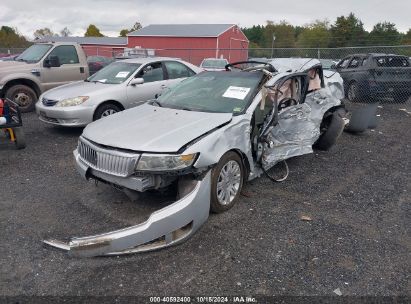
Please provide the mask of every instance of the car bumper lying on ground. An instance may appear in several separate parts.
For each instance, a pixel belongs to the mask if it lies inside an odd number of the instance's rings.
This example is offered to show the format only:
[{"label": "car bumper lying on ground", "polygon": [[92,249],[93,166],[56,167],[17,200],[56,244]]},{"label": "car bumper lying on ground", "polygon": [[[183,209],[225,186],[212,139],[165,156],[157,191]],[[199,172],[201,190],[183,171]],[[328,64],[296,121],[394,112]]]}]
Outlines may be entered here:
[{"label": "car bumper lying on ground", "polygon": [[110,232],[92,236],[71,238],[69,242],[63,242],[51,239],[43,241],[47,244],[57,248],[69,251],[69,255],[86,257],[108,255],[116,255],[148,251],[164,248],[182,242],[193,234],[207,221],[210,207],[210,171],[204,175],[202,179],[194,180],[185,180],[179,183],[179,192],[182,198],[171,204],[153,213],[146,222],[126,228]]},{"label": "car bumper lying on ground", "polygon": [[66,107],[46,106],[39,102],[36,105],[36,112],[40,120],[46,123],[57,125],[72,127],[79,127],[84,126],[93,121],[93,114],[95,109],[91,106],[80,106]]}]

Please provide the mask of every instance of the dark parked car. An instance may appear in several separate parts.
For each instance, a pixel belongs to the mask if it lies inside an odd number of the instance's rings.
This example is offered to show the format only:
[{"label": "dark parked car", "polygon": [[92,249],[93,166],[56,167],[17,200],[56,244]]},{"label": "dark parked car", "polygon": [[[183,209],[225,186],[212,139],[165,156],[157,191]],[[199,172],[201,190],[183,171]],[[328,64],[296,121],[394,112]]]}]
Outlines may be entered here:
[{"label": "dark parked car", "polygon": [[347,98],[351,101],[356,101],[363,100],[368,101],[375,98],[384,97],[391,97],[398,102],[404,102],[409,99],[411,92],[411,69],[409,57],[392,54],[370,53],[368,54],[357,54],[351,55],[343,59],[336,65],[336,69],[340,74],[344,81],[344,86]]},{"label": "dark parked car", "polygon": [[109,64],[115,60],[112,58],[101,56],[90,56],[88,57],[87,58],[87,64],[88,62],[90,76]]}]

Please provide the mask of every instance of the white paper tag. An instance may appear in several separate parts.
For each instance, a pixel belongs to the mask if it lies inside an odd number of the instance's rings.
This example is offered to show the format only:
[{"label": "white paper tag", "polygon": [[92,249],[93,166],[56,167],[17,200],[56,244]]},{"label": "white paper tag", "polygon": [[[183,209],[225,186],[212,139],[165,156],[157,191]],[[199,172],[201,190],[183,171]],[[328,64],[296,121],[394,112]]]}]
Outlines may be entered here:
[{"label": "white paper tag", "polygon": [[224,92],[223,97],[244,100],[245,96],[246,97],[250,90],[250,88],[231,86]]},{"label": "white paper tag", "polygon": [[119,78],[126,78],[128,76],[129,72],[125,71],[121,71],[123,72],[118,72],[118,74],[114,77]]}]

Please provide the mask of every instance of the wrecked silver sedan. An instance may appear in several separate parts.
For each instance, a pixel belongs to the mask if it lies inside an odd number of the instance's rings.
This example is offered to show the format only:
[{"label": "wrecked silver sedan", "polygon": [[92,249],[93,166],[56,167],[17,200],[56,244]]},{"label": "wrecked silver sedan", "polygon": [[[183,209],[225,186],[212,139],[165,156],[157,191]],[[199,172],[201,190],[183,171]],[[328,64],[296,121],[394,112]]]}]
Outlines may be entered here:
[{"label": "wrecked silver sedan", "polygon": [[236,203],[244,183],[265,174],[272,178],[273,167],[289,158],[313,152],[313,146],[327,150],[336,142],[346,124],[345,111],[340,99],[344,95],[341,77],[335,73],[326,77],[317,59],[291,59],[280,64],[272,63],[245,63],[228,65],[226,72],[205,72],[187,79],[155,100],[129,110],[121,112],[88,125],[79,139],[78,147],[74,152],[77,168],[84,178],[98,180],[124,190],[128,194],[169,187],[178,187],[176,202],[153,213],[146,222],[120,230],[87,237],[71,238],[68,243],[47,239],[47,244],[66,250],[78,256],[115,255],[163,248],[181,242],[189,237],[205,223],[210,211],[218,213],[228,210]]}]

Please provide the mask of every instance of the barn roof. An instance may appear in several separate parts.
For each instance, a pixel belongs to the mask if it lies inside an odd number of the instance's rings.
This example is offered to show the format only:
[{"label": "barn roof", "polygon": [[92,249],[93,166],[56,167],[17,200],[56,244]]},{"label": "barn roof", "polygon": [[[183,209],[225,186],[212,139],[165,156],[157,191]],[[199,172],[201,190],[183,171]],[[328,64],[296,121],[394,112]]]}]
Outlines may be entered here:
[{"label": "barn roof", "polygon": [[145,27],[139,30],[129,33],[128,36],[158,36],[181,37],[217,37],[235,25],[233,24],[154,24]]},{"label": "barn roof", "polygon": [[84,45],[84,44],[97,45],[101,45],[126,46],[127,44],[127,38],[125,37],[59,37],[49,36],[34,41],[37,42],[73,42]]}]

